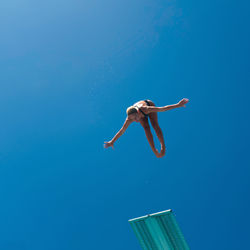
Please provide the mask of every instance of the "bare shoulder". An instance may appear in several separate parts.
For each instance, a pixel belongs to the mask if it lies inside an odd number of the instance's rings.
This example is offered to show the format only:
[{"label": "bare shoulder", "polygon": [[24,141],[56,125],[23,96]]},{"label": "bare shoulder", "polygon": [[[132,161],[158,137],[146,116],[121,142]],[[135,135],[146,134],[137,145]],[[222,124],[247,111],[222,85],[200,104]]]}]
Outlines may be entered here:
[{"label": "bare shoulder", "polygon": [[147,114],[154,113],[155,112],[159,112],[159,107],[153,106],[145,106],[144,108],[144,106],[141,108],[144,113]]}]

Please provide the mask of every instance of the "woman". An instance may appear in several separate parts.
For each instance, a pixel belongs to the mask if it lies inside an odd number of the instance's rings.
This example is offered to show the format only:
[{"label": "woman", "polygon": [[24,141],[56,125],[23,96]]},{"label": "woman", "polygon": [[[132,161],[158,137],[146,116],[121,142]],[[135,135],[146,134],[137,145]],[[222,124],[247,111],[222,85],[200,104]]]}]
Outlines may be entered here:
[{"label": "woman", "polygon": [[[127,113],[127,117],[122,127],[113,138],[110,142],[103,142],[105,143],[104,147],[107,148],[111,146],[113,149],[114,143],[125,131],[131,123],[135,121],[140,123],[144,129],[148,141],[154,154],[159,158],[165,156],[165,145],[162,131],[158,123],[157,112],[162,112],[181,107],[185,107],[185,104],[189,102],[188,98],[184,98],[176,104],[160,107],[156,107],[154,103],[150,100],[140,101],[129,107],[126,112]],[[150,126],[148,121],[148,117],[149,117],[151,124],[154,129],[159,140],[161,145],[161,151],[159,152],[155,147],[152,132],[151,134]]]}]

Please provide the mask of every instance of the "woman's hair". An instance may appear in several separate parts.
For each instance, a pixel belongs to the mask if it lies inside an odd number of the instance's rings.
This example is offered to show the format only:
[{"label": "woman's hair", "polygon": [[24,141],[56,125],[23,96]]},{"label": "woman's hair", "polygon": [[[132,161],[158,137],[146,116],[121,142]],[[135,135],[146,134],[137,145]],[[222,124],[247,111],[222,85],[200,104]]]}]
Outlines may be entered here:
[{"label": "woman's hair", "polygon": [[137,113],[137,109],[133,106],[129,106],[131,107],[128,107],[126,111],[127,115],[134,114],[132,113]]}]

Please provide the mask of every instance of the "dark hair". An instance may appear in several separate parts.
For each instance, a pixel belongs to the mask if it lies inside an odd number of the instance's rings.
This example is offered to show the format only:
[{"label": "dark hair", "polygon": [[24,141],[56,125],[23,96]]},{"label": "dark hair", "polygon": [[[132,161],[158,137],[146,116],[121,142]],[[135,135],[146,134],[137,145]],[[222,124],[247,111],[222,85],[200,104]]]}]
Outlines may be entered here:
[{"label": "dark hair", "polygon": [[128,116],[129,115],[135,113],[137,113],[137,109],[133,106],[129,106],[131,107],[127,108],[126,112]]}]

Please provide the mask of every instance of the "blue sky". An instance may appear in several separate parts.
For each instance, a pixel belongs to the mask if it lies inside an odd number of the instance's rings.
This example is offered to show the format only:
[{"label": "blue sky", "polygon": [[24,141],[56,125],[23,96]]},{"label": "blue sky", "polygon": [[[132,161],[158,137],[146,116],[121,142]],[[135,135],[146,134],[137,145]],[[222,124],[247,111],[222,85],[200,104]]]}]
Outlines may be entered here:
[{"label": "blue sky", "polygon": [[[172,208],[191,250],[226,249],[224,250],[248,249],[250,196],[249,143],[249,55],[249,3],[245,1],[190,1],[136,0],[50,1],[10,0],[1,2],[0,15],[1,38],[0,43],[0,114],[1,118],[0,141],[0,248],[7,250],[74,250],[83,249],[90,250],[103,249],[136,250],[140,247],[127,221],[132,218]],[[167,152],[164,158],[156,159],[147,143],[142,127],[133,123],[115,145],[115,150],[103,148],[103,142],[111,139],[123,124],[128,106],[141,99],[150,99],[160,106],[175,103],[184,97],[190,98],[188,107],[159,114],[159,120],[166,142]]]}]

